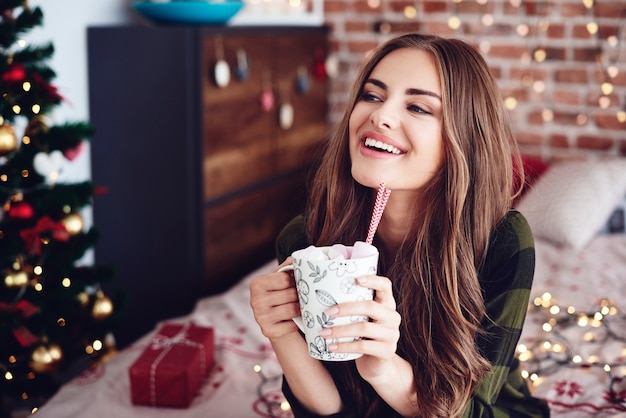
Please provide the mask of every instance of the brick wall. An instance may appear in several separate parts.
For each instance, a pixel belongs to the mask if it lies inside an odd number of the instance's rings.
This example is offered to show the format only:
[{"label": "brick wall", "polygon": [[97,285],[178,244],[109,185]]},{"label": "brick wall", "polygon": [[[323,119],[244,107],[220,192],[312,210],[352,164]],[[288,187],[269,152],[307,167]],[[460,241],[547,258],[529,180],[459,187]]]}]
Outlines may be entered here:
[{"label": "brick wall", "polygon": [[[525,153],[539,155],[545,159],[597,155],[626,155],[626,0],[583,0],[539,1],[511,0],[424,0],[406,1],[384,0],[331,0],[324,2],[325,21],[330,27],[331,52],[339,62],[339,75],[332,80],[330,98],[331,122],[336,122],[345,104],[345,100],[354,72],[366,53],[387,38],[408,31],[422,31],[448,36],[452,35],[465,38],[479,46],[498,80],[505,100],[510,110],[515,133]],[[457,29],[450,28],[451,17],[461,23]]]}]

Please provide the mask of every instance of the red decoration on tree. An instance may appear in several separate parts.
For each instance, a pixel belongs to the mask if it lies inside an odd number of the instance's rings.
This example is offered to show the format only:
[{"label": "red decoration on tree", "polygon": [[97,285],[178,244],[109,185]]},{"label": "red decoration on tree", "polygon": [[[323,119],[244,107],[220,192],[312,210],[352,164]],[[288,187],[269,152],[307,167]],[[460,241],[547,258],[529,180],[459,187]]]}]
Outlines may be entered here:
[{"label": "red decoration on tree", "polygon": [[63,151],[63,153],[64,157],[70,161],[72,161],[78,157],[83,151],[85,147],[85,143],[86,142],[82,141],[76,147]]},{"label": "red decoration on tree", "polygon": [[55,222],[47,216],[43,216],[39,220],[34,228],[20,230],[20,236],[25,243],[26,248],[31,252],[37,254],[41,254],[41,235],[49,232],[54,240],[65,242],[69,240],[69,235],[63,223]]},{"label": "red decoration on tree", "polygon": [[22,201],[23,202],[12,203],[8,212],[9,217],[16,219],[22,219],[24,220],[32,218],[34,215],[34,210],[30,204],[26,202]]},{"label": "red decoration on tree", "polygon": [[2,74],[2,81],[9,84],[23,82],[26,77],[26,71],[24,66],[18,63],[10,65],[7,71]]},{"label": "red decoration on tree", "polygon": [[58,95],[57,88],[45,81],[39,74],[35,73],[32,76],[33,83],[41,89],[48,99],[54,102],[62,101],[62,96]]},{"label": "red decoration on tree", "polygon": [[[0,312],[14,314],[22,319],[26,319],[39,312],[39,308],[27,301],[22,299],[13,305],[0,301]],[[27,347],[34,344],[39,341],[24,325],[17,326],[12,332],[15,338],[22,347]]]}]

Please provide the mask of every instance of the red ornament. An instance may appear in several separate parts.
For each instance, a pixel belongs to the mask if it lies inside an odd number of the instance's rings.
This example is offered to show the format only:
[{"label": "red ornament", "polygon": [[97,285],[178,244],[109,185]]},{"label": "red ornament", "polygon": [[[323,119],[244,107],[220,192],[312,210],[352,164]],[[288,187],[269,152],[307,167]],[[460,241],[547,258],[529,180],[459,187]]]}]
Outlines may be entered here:
[{"label": "red ornament", "polygon": [[23,219],[23,220],[32,218],[34,214],[34,210],[30,204],[23,201],[11,204],[10,208],[8,212],[8,216],[15,219]]},{"label": "red ornament", "polygon": [[316,79],[321,81],[327,79],[326,65],[325,61],[326,61],[324,52],[320,49],[318,49],[315,54],[314,69],[314,74]]},{"label": "red ornament", "polygon": [[274,108],[275,100],[274,95],[271,89],[266,89],[262,91],[260,98],[261,107],[264,112],[268,112],[272,110]]},{"label": "red ornament", "polygon": [[23,81],[26,77],[26,71],[24,66],[18,63],[12,64],[4,74],[2,74],[2,81],[6,83],[18,83]]},{"label": "red ornament", "polygon": [[82,141],[76,147],[63,151],[63,153],[64,157],[70,161],[72,161],[78,157],[81,154],[85,147],[85,143],[86,142]]}]

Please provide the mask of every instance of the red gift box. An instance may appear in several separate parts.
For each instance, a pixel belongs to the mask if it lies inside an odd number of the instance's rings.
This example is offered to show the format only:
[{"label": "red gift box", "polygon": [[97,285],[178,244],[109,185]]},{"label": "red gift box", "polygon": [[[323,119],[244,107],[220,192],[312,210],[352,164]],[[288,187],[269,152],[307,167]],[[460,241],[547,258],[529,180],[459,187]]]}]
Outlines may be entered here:
[{"label": "red gift box", "polygon": [[197,326],[192,323],[185,324],[164,324],[158,331],[136,361],[129,368],[131,395],[131,402],[136,405],[142,405],[181,408],[188,407],[200,388],[203,381],[213,363],[214,355],[214,329],[210,328]]}]

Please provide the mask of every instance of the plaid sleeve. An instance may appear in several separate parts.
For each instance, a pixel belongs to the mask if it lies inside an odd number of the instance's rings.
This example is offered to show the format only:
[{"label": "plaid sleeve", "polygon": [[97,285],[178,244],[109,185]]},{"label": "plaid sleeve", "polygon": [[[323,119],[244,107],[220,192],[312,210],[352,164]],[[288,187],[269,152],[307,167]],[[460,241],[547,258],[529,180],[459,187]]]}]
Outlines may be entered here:
[{"label": "plaid sleeve", "polygon": [[[464,417],[501,416],[530,416],[532,415],[502,414],[493,415],[497,408],[498,398],[508,381],[517,377],[511,372],[515,350],[520,337],[528,305],[534,272],[535,262],[534,243],[530,229],[522,214],[512,210],[496,229],[492,235],[485,263],[479,272],[479,278],[483,291],[487,316],[483,323],[484,334],[477,337],[477,346],[493,366],[492,370],[484,379],[475,392],[474,396],[465,411]],[[526,402],[521,398],[520,404]]]}]

